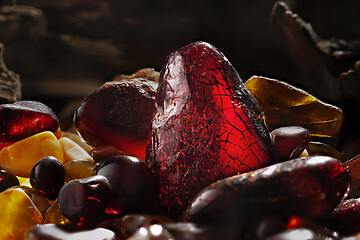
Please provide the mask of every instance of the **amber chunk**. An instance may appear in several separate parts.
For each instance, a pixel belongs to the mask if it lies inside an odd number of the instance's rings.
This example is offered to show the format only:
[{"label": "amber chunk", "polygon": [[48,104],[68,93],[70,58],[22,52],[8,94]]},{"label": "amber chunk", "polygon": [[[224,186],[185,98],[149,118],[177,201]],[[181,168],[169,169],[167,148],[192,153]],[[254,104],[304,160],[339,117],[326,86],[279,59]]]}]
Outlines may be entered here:
[{"label": "amber chunk", "polygon": [[11,188],[15,189],[13,188],[18,189],[16,188],[23,190],[29,197],[37,208],[42,214],[44,217],[45,213],[50,206],[49,202],[46,197],[43,196],[38,192],[32,188],[27,186],[16,186]]},{"label": "amber chunk", "polygon": [[157,83],[152,81],[140,78],[126,79],[105,83],[102,87],[88,95],[82,102],[74,115],[74,124],[82,138],[93,146],[112,145],[123,151],[125,151],[134,156],[145,159],[145,151],[149,134],[151,130],[151,122],[155,106],[155,92],[157,87]]},{"label": "amber chunk", "polygon": [[205,42],[196,42],[183,47],[169,55],[161,73],[156,98],[156,107],[152,124],[153,128],[147,163],[151,168],[159,184],[161,202],[168,210],[172,216],[179,215],[188,205],[195,195],[205,187],[217,180],[270,165],[276,161],[263,113],[253,96],[249,92],[233,66],[217,48]]},{"label": "amber chunk", "polygon": [[11,104],[6,104],[0,105],[0,115],[2,119],[0,123],[0,142],[18,141],[25,138],[40,132],[46,131],[50,131],[54,133],[58,130],[59,126],[59,122],[56,115],[50,108],[43,104],[39,102],[33,101],[21,101]]},{"label": "amber chunk", "polygon": [[98,227],[102,227],[114,231],[120,239],[126,239],[134,234],[138,230],[143,227],[148,228],[153,225],[156,224],[162,225],[168,223],[173,223],[173,220],[164,216],[159,215],[137,214],[130,214],[118,219],[111,219],[103,222],[98,225]]},{"label": "amber chunk", "polygon": [[306,128],[312,136],[325,137],[337,137],[341,127],[343,119],[343,115],[341,109],[329,104],[324,103],[308,93],[300,89],[294,87],[286,83],[273,79],[262,77],[254,76],[244,83],[248,89],[258,102],[265,114],[268,126],[272,130],[279,127],[296,125]]},{"label": "amber chunk", "polygon": [[0,228],[0,239],[12,240],[16,240],[23,239],[24,232],[29,228],[34,225],[42,223],[43,219],[42,215],[32,202],[26,193],[20,189],[8,189],[0,194],[0,203],[1,207],[0,216],[1,221]]},{"label": "amber chunk", "polygon": [[76,143],[81,147],[87,152],[89,153],[92,149],[92,147],[85,142],[79,135],[69,132],[61,132],[61,137],[66,137],[70,139]]},{"label": "amber chunk", "polygon": [[360,199],[349,199],[342,202],[341,202],[337,208],[335,208],[328,220],[327,226],[332,229],[339,231],[341,234],[346,235],[352,234],[356,233],[360,231]]},{"label": "amber chunk", "polygon": [[69,180],[86,178],[91,176],[94,168],[95,168],[95,162],[86,160],[78,159],[80,160],[75,160],[68,162],[65,166],[65,183],[71,181]]},{"label": "amber chunk", "polygon": [[69,225],[44,224],[42,225],[34,226],[28,230],[24,237],[24,240],[115,240],[117,239],[114,233],[107,229],[101,228],[97,228],[85,230],[80,230],[75,227],[77,226]]},{"label": "amber chunk", "polygon": [[350,182],[350,176],[348,171],[343,167],[339,161],[333,158],[325,156],[314,156],[316,157],[300,158],[284,162],[250,172],[224,179],[213,184],[203,190],[193,201],[191,205],[186,212],[186,219],[192,222],[205,224],[231,226],[236,228],[244,234],[247,230],[252,222],[261,217],[267,215],[276,215],[286,220],[290,217],[295,215],[307,219],[314,221],[323,221],[341,201],[348,189]]},{"label": "amber chunk", "polygon": [[80,146],[75,142],[69,138],[65,137],[63,137],[59,139],[59,143],[60,143],[64,151],[63,164],[66,164],[71,161],[74,160],[82,159],[90,161],[94,161],[90,155]]},{"label": "amber chunk", "polygon": [[55,156],[61,163],[63,160],[63,151],[61,146],[58,140],[52,132],[46,131],[29,137],[15,143],[8,147],[3,148],[0,152],[0,167],[1,167],[8,172],[15,175],[28,178],[30,174],[32,168],[35,164],[37,162],[43,158],[50,156]]},{"label": "amber chunk", "polygon": [[357,155],[357,156],[351,159],[344,163],[344,164],[349,171],[350,171],[352,179],[350,189],[349,195],[352,197],[360,197],[360,155]]},{"label": "amber chunk", "polygon": [[44,223],[65,224],[70,223],[70,219],[69,221],[62,213],[60,209],[60,207],[58,203],[58,200],[55,200],[52,205],[48,208],[46,212],[45,211]]}]

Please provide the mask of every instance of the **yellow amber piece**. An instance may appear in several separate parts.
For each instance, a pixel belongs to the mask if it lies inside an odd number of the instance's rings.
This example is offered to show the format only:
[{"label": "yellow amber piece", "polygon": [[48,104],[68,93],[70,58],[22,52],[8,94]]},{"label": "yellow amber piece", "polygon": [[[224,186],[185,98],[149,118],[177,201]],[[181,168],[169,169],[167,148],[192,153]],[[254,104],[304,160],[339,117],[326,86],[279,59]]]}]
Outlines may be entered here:
[{"label": "yellow amber piece", "polygon": [[88,152],[89,154],[92,149],[92,147],[83,140],[79,135],[69,132],[62,132],[61,135],[62,137],[66,137],[74,141],[75,142],[87,152]]},{"label": "yellow amber piece", "polygon": [[44,217],[46,211],[50,206],[48,199],[40,194],[40,193],[32,188],[27,186],[22,185],[20,186],[13,186],[12,189],[20,189],[24,191],[26,193],[33,203],[41,213]]},{"label": "yellow amber piece", "polygon": [[14,189],[10,188],[0,194],[0,203],[1,207],[0,216],[1,221],[0,228],[0,239],[12,240],[16,240],[23,239],[23,235],[31,226],[42,223],[43,219],[42,215],[32,202],[28,196],[23,190],[19,189]]},{"label": "yellow amber piece", "polygon": [[18,177],[17,177],[21,186],[25,186],[32,187],[30,182],[30,178]]},{"label": "yellow amber piece", "polygon": [[7,147],[3,148],[0,152],[0,167],[6,171],[17,176],[28,178],[34,164],[43,158],[50,156],[53,156],[62,162],[63,160],[63,151],[61,146],[58,140],[53,133],[49,131],[45,131],[29,137],[15,143]]},{"label": "yellow amber piece", "polygon": [[66,137],[63,137],[59,139],[59,144],[60,142],[62,149],[63,147],[64,154],[63,163],[64,165],[73,160],[84,159],[82,160],[94,161],[92,157],[81,147],[75,142],[72,140]]},{"label": "yellow amber piece", "polygon": [[50,223],[59,224],[63,224],[70,223],[70,219],[69,221],[61,212],[59,207],[58,200],[56,200],[47,210],[45,214],[44,221],[43,223],[46,224]]},{"label": "yellow amber piece", "polygon": [[75,160],[71,161],[64,166],[65,168],[65,181],[68,182],[71,180],[75,179],[79,179],[86,178],[92,176],[93,170],[95,167],[95,162],[93,161],[84,160],[78,159],[80,160]]},{"label": "yellow amber piece", "polygon": [[300,89],[280,81],[263,77],[255,76],[246,81],[245,85],[250,92],[255,97],[266,117],[266,121],[270,130],[280,127],[287,126],[301,126],[305,128],[310,132],[312,136],[323,137],[337,137],[340,131],[343,119],[343,114],[340,108],[322,102],[308,93]]}]

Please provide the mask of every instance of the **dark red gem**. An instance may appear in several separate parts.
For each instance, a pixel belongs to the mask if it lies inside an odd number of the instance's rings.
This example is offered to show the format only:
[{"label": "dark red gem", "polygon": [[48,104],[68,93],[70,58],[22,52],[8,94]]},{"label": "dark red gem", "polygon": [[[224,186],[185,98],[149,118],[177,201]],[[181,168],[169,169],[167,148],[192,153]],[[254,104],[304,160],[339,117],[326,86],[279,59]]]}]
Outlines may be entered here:
[{"label": "dark red gem", "polygon": [[279,162],[288,161],[286,160],[294,159],[300,156],[309,142],[310,138],[310,132],[306,129],[302,127],[298,126],[287,126],[285,127],[281,127],[274,130],[270,134],[272,139],[277,156]]},{"label": "dark red gem", "polygon": [[180,49],[169,56],[160,76],[159,85],[156,97],[156,109],[153,120],[152,145],[149,156],[148,162],[156,176],[159,183],[162,202],[173,215],[178,215],[190,202],[196,193],[214,181],[236,174],[253,170],[267,165],[273,161],[273,155],[271,141],[265,125],[264,115],[256,101],[248,91],[236,71],[222,53],[213,46],[204,42],[196,42]]},{"label": "dark red gem", "polygon": [[74,115],[74,124],[82,138],[86,140],[90,145],[96,146],[111,145],[117,147],[119,150],[124,151],[143,160],[145,159],[146,147],[151,130],[151,121],[155,107],[154,105],[157,83],[149,80],[138,78],[133,79],[124,79],[119,81],[109,82],[105,83],[101,88],[91,93],[84,99]]},{"label": "dark red gem", "polygon": [[50,108],[43,104],[39,102],[33,101],[21,101],[11,104],[6,104],[0,105],[0,142],[11,142],[20,140],[40,132],[45,131],[51,131],[54,133],[58,130],[59,122],[54,112]]}]

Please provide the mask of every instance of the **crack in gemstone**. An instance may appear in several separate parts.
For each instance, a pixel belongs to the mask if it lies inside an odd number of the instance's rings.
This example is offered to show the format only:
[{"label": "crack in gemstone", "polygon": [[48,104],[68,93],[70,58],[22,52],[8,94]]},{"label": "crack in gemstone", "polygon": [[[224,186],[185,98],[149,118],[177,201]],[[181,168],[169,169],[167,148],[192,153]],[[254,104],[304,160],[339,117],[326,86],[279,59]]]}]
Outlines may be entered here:
[{"label": "crack in gemstone", "polygon": [[178,215],[189,203],[196,193],[206,186],[219,179],[255,169],[268,165],[275,159],[273,153],[269,134],[264,123],[261,110],[254,99],[246,89],[237,73],[222,53],[209,44],[198,42],[187,46],[169,56],[159,79],[159,86],[156,97],[156,109],[153,120],[152,143],[152,158],[147,160],[159,182],[161,199],[172,215]]}]

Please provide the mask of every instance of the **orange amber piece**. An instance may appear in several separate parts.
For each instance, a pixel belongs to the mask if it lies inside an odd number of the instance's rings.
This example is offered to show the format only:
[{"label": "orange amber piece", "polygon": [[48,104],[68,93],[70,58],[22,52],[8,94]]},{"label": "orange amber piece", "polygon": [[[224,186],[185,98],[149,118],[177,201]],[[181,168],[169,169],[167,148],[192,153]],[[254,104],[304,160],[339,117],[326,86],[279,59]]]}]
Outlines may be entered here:
[{"label": "orange amber piece", "polygon": [[65,137],[63,137],[59,139],[59,143],[60,143],[64,153],[63,162],[64,165],[73,160],[83,159],[86,160],[90,161],[94,161],[92,157],[81,147],[75,142],[69,138]]},{"label": "orange amber piece", "polygon": [[84,160],[78,159],[80,160],[75,160],[71,161],[65,165],[65,181],[68,182],[71,180],[76,179],[80,179],[87,178],[91,176],[92,176],[93,170],[95,167],[95,162],[93,161]]},{"label": "orange amber piece", "polygon": [[0,193],[0,203],[1,207],[0,216],[1,221],[0,228],[0,239],[13,240],[23,239],[24,232],[26,232],[31,226],[42,223],[43,219],[42,215],[24,191],[20,189],[12,189],[12,188]]},{"label": "orange amber piece", "polygon": [[247,88],[256,99],[265,115],[267,124],[271,130],[285,126],[292,126],[294,125],[306,128],[312,136],[325,137],[336,137],[339,133],[342,124],[343,116],[341,109],[326,103],[322,102],[308,93],[302,90],[280,81],[263,77],[254,76],[248,80],[245,84]]},{"label": "orange amber piece", "polygon": [[31,170],[35,163],[45,157],[49,156],[53,156],[62,162],[63,160],[63,151],[61,146],[58,140],[52,132],[47,131],[29,137],[15,143],[8,147],[3,148],[0,152],[0,167],[8,172],[17,176],[28,178],[30,175]]},{"label": "orange amber piece", "polygon": [[66,224],[71,222],[62,214],[62,213],[59,207],[58,200],[56,200],[47,210],[45,213],[44,222],[44,224],[50,223],[59,224]]},{"label": "orange amber piece", "polygon": [[24,191],[29,197],[33,203],[41,213],[44,217],[46,211],[50,206],[50,204],[47,198],[42,195],[37,191],[30,187],[26,186],[14,186],[13,189],[20,189]]}]

